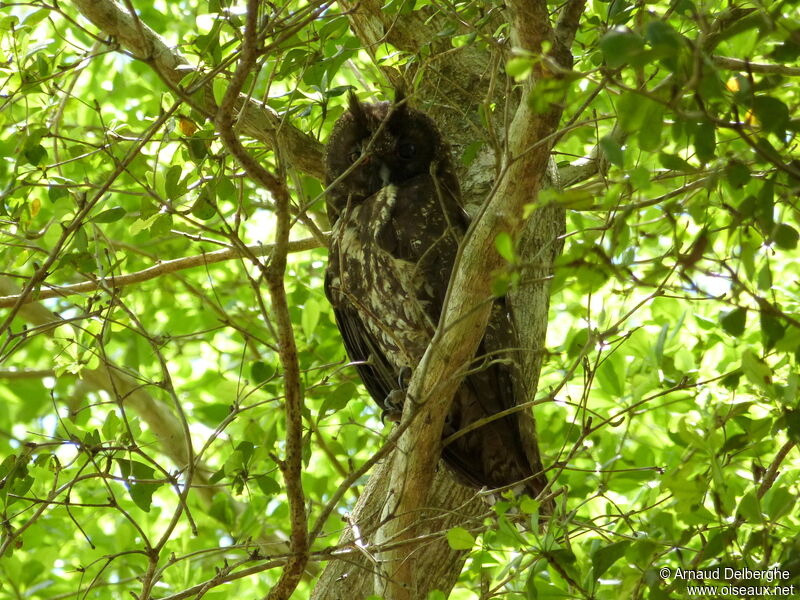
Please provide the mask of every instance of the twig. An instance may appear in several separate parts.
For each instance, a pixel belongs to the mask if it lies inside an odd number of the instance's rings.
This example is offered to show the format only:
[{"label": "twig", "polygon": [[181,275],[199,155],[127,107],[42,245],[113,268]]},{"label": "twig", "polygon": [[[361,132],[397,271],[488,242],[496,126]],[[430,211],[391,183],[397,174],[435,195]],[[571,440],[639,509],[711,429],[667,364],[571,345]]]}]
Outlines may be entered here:
[{"label": "twig", "polygon": [[713,63],[718,67],[729,70],[742,71],[747,71],[755,73],[759,73],[776,74],[790,76],[800,76],[800,68],[780,64],[758,63],[753,63],[749,61],[721,56],[715,55],[712,58]]}]

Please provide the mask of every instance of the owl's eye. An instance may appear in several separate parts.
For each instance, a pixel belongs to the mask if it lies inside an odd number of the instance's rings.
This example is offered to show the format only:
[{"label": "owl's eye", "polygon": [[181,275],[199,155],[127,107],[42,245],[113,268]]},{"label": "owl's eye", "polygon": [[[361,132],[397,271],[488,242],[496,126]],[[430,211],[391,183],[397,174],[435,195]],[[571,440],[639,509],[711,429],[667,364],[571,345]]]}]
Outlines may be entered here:
[{"label": "owl's eye", "polygon": [[408,160],[414,157],[416,153],[416,148],[414,144],[410,142],[401,142],[397,147],[397,155],[402,159]]},{"label": "owl's eye", "polygon": [[349,157],[351,163],[355,163],[361,156],[362,152],[362,144],[359,142],[352,148]]}]

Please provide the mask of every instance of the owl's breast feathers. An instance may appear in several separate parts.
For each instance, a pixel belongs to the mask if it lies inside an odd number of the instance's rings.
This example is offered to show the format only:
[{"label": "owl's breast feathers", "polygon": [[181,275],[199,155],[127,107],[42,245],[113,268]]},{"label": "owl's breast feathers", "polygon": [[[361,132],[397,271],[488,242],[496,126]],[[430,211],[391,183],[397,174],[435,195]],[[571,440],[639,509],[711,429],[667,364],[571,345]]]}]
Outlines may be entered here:
[{"label": "owl's breast feathers", "polygon": [[[334,226],[331,237],[329,264],[328,295],[334,309],[354,310],[370,335],[375,338],[382,353],[391,357],[390,361],[394,366],[414,368],[427,347],[437,324],[445,290],[460,239],[465,231],[464,220],[455,213],[450,224],[437,204],[449,204],[460,210],[452,197],[438,199],[430,175],[421,175],[401,187],[389,184],[364,202],[347,207]],[[397,386],[396,376],[391,378],[389,391]]]},{"label": "owl's breast feathers", "polygon": [[[398,375],[404,367],[415,369],[432,338],[439,319],[456,254],[469,222],[453,191],[427,174],[412,178],[401,185],[388,185],[362,202],[348,203],[333,225],[325,290],[331,303],[350,358],[358,362],[357,369],[370,395],[386,410],[385,398],[398,387]],[[478,350],[479,358],[457,392],[443,431],[443,438],[514,405],[512,355],[518,344],[503,300],[495,300],[486,338]],[[525,479],[542,470],[541,463],[529,464],[516,415],[496,419],[460,437],[443,448],[442,458],[461,482],[476,487],[501,487]],[[487,355],[489,336],[506,339],[505,354]],[[523,488],[535,496],[547,484],[543,474],[529,480]]]}]

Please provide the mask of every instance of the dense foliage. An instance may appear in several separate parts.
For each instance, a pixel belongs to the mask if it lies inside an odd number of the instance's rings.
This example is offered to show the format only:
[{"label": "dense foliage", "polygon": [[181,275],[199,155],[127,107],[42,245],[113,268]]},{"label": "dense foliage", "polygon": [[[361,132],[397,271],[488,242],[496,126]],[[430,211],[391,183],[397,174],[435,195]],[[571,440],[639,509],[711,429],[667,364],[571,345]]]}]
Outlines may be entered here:
[{"label": "dense foliage", "polygon": [[[0,4],[0,157],[0,293],[6,296],[0,316],[0,596],[14,599],[168,597],[209,581],[202,598],[261,598],[281,574],[291,515],[280,467],[285,451],[284,381],[273,310],[259,263],[272,250],[275,197],[247,177],[217,138],[210,106],[221,102],[238,57],[245,15],[243,2],[131,0],[139,17],[129,27],[150,26],[188,60],[176,84],[153,57],[132,56],[118,40],[85,19],[77,3],[39,1]],[[543,191],[536,204],[563,203],[568,209],[564,252],[556,264],[546,356],[535,407],[542,451],[560,507],[542,531],[514,527],[505,511],[537,512],[529,498],[498,503],[483,522],[441,532],[455,548],[472,549],[451,598],[681,598],[688,582],[673,576],[677,568],[787,569],[791,580],[749,580],[746,585],[791,585],[800,579],[800,517],[797,510],[800,427],[800,234],[800,118],[800,21],[796,2],[613,2],[589,2],[573,45],[574,74],[537,85],[528,103],[563,102],[563,124],[554,154],[567,186]],[[245,147],[289,187],[296,212],[284,281],[301,372],[303,487],[311,528],[320,527],[297,597],[308,597],[369,474],[334,496],[344,479],[380,449],[389,432],[346,359],[322,286],[326,251],[318,232],[327,230],[319,153],[352,85],[364,99],[392,97],[384,70],[422,65],[410,87],[421,86],[443,39],[454,53],[467,46],[485,53],[512,85],[527,79],[540,57],[513,50],[499,3],[476,0],[390,1],[382,9],[399,22],[417,13],[445,27],[418,53],[397,50],[387,42],[366,51],[339,4],[284,0],[263,6],[268,49],[243,91],[306,136],[309,167],[291,159],[296,153],[242,128]],[[474,143],[454,148],[465,172],[497,139],[488,114],[506,110],[476,92]],[[509,264],[497,287],[513,285],[527,265],[508,239],[496,245]],[[569,164],[592,155],[607,158],[588,174]]]}]

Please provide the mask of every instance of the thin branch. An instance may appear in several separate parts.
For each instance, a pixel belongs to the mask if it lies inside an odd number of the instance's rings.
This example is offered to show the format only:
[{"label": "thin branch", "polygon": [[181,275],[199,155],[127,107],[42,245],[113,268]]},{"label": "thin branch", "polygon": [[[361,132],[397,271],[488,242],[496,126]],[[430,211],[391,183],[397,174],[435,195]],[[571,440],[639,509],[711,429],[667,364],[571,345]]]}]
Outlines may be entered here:
[{"label": "thin branch", "polygon": [[[246,150],[237,137],[234,127],[234,113],[238,98],[247,77],[253,73],[259,49],[258,26],[258,14],[259,0],[248,0],[245,32],[237,68],[217,112],[215,126],[225,146],[239,162],[252,179],[269,190],[275,201],[276,233],[269,268],[264,268],[261,262],[252,257],[264,273],[272,301],[272,315],[276,325],[279,357],[283,366],[286,422],[285,459],[278,463],[284,477],[289,505],[291,528],[289,543],[291,554],[278,580],[266,596],[267,600],[284,600],[291,596],[300,580],[309,556],[308,525],[302,481],[302,398],[299,363],[284,281],[291,224],[290,195],[284,180],[267,171]],[[275,139],[278,162],[282,164],[281,142]]]},{"label": "thin branch", "polygon": [[[21,369],[19,370],[3,369],[0,372],[0,380],[36,379],[41,379],[47,377],[55,377],[56,375],[54,369]],[[59,377],[69,374],[63,374]]]},{"label": "thin branch", "polygon": [[[45,283],[49,288],[40,291],[36,296],[28,295],[22,299],[22,304],[58,297],[66,297],[71,295],[89,293],[102,289],[119,289],[126,286],[151,280],[166,274],[201,266],[205,266],[246,256],[269,256],[275,248],[275,244],[258,244],[247,247],[247,255],[237,248],[229,248],[182,258],[164,261],[153,266],[133,273],[117,276],[112,274],[105,278],[58,287]],[[314,238],[306,238],[289,242],[286,250],[293,253],[305,251],[321,247],[319,242]],[[22,294],[7,296],[0,296],[0,308],[12,307],[22,298]]]},{"label": "thin branch", "polygon": [[779,469],[781,464],[788,454],[796,445],[794,441],[790,440],[785,443],[778,452],[769,467],[761,483],[757,492],[758,499],[762,498],[771,487],[779,473]]},{"label": "thin branch", "polygon": [[755,63],[745,60],[738,59],[714,55],[712,58],[713,63],[720,68],[737,71],[758,73],[775,74],[790,76],[795,77],[800,75],[800,67],[791,67],[783,64]]}]

